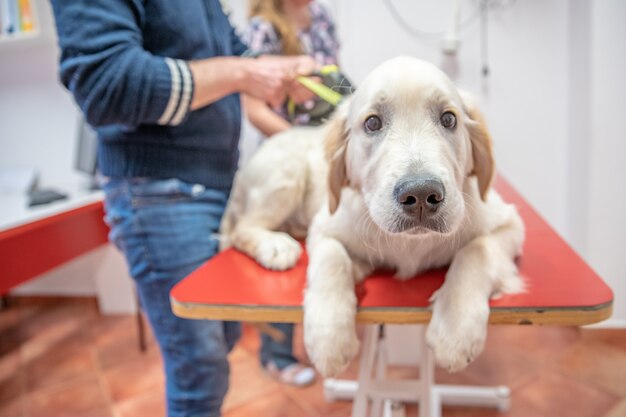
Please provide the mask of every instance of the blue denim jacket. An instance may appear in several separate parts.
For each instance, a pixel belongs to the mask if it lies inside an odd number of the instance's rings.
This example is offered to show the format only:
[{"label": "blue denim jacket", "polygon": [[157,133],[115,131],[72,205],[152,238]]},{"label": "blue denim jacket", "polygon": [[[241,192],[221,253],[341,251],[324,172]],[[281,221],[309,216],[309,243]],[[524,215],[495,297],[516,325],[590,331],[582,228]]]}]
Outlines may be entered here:
[{"label": "blue denim jacket", "polygon": [[238,94],[233,94],[201,109],[189,111],[194,87],[187,61],[220,56],[240,55],[247,49],[234,32],[218,0],[91,0],[87,2],[72,0],[52,0],[61,51],[60,64],[60,80],[69,89],[91,125],[96,127],[99,139],[98,166],[103,175],[111,177],[135,177],[176,178],[214,188],[223,189],[230,187],[237,164],[241,114]]}]

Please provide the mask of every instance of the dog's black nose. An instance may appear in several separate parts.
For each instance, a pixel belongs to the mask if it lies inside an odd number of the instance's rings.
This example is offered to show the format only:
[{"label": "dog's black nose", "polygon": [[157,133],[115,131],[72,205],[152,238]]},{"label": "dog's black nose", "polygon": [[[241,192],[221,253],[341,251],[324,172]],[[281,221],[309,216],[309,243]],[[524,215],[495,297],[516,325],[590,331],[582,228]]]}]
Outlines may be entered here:
[{"label": "dog's black nose", "polygon": [[394,193],[396,200],[401,206],[404,212],[412,216],[419,216],[420,220],[437,211],[445,199],[445,189],[441,181],[431,178],[421,178],[417,177],[400,182],[395,188]]}]

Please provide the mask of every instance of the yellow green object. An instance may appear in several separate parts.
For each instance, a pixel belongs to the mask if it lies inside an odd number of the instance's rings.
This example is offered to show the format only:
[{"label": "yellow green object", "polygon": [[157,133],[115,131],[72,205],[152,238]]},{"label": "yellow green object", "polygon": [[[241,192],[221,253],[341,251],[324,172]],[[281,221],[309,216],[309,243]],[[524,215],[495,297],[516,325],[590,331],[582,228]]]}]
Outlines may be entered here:
[{"label": "yellow green object", "polygon": [[[291,98],[287,102],[287,112],[290,120],[294,120],[298,112],[309,114],[311,118],[310,125],[314,119],[319,121],[324,119],[342,100],[346,93],[351,93],[351,85],[347,79],[341,73],[336,65],[326,65],[310,75],[296,77],[297,81],[306,88],[313,92],[319,99],[313,108],[300,108]],[[321,82],[313,79],[312,77],[317,77],[321,78]]]},{"label": "yellow green object", "polygon": [[299,82],[305,87],[310,90],[318,96],[323,100],[334,106],[337,106],[343,97],[343,96],[325,85],[317,82],[308,77],[300,76],[295,79]]}]

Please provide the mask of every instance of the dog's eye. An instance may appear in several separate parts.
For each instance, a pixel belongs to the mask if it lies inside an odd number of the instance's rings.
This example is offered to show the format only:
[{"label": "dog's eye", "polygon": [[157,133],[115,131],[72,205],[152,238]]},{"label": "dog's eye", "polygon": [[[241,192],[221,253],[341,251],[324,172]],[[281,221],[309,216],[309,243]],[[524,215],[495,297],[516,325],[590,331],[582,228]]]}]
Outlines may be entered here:
[{"label": "dog's eye", "polygon": [[448,111],[443,113],[440,119],[440,120],[442,124],[445,128],[450,129],[454,128],[456,125],[456,119],[455,115],[451,112]]},{"label": "dog's eye", "polygon": [[365,129],[369,132],[374,132],[380,130],[382,127],[382,121],[379,117],[375,115],[370,115],[365,121],[364,125]]}]

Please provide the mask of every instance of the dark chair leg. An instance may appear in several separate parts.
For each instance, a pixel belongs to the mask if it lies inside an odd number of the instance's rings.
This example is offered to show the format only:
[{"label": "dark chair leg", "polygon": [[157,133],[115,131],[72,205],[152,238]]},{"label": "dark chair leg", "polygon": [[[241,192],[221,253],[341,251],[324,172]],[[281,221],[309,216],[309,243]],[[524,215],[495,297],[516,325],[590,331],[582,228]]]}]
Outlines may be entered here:
[{"label": "dark chair leg", "polygon": [[137,308],[136,312],[137,330],[138,336],[139,350],[143,353],[145,353],[147,349],[147,345],[145,331],[145,326],[143,318],[143,311],[142,307],[141,302],[137,294],[136,293]]}]

